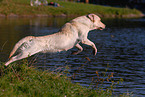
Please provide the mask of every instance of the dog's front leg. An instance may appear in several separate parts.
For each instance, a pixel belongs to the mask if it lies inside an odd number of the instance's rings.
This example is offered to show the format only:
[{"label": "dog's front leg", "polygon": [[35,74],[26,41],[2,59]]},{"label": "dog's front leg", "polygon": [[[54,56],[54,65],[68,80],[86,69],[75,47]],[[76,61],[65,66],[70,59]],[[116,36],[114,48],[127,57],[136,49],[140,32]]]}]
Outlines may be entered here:
[{"label": "dog's front leg", "polygon": [[83,51],[83,48],[78,44],[77,44],[74,46],[80,50],[73,52],[71,53],[74,54],[74,55],[79,53]]},{"label": "dog's front leg", "polygon": [[92,46],[92,47],[94,50],[94,55],[98,54],[97,53],[97,49],[94,43],[92,42],[88,39],[84,40],[83,39],[82,43],[87,45]]}]

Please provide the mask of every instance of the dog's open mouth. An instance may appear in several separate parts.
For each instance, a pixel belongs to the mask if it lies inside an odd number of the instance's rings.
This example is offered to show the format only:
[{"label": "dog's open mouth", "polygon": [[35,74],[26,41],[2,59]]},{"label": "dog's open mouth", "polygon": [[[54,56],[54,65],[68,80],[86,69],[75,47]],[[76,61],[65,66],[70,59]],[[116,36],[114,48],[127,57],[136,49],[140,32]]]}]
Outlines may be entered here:
[{"label": "dog's open mouth", "polygon": [[99,30],[103,30],[105,28],[99,27],[98,28]]}]

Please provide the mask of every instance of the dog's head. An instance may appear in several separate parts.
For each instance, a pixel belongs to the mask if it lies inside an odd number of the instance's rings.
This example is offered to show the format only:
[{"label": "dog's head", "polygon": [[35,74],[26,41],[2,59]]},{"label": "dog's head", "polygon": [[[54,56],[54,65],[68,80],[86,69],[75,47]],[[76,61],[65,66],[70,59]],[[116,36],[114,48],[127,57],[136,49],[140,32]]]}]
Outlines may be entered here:
[{"label": "dog's head", "polygon": [[92,23],[93,21],[93,25],[91,27],[92,30],[96,29],[103,30],[105,28],[105,24],[102,23],[101,20],[97,15],[93,14],[88,14],[87,17],[88,18],[91,20]]}]

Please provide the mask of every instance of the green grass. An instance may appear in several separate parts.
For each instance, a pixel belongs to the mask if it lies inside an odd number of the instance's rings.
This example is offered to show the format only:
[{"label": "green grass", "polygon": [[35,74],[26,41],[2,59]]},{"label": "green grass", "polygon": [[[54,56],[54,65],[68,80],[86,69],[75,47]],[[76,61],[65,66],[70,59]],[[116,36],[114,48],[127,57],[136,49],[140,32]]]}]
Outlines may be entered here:
[{"label": "green grass", "polygon": [[8,15],[14,13],[12,14],[23,15],[32,15],[34,16],[39,14],[39,15],[43,14],[52,16],[56,16],[59,15],[64,14],[68,16],[73,16],[77,15],[77,16],[86,14],[91,13],[99,14],[100,15],[105,17],[109,16],[108,17],[112,16],[123,17],[132,14],[136,16],[140,16],[142,13],[139,11],[135,9],[123,8],[108,7],[97,5],[89,4],[79,3],[69,2],[65,2],[57,0],[48,0],[48,2],[52,2],[53,1],[59,3],[62,7],[43,6],[30,6],[30,0],[1,0],[0,5],[0,13],[3,14]]},{"label": "green grass", "polygon": [[[100,87],[101,88],[97,88],[97,90],[86,88],[88,87],[83,87],[78,84],[74,83],[72,83],[68,77],[64,74],[68,74],[65,70],[62,72],[44,71],[35,68],[31,66],[27,66],[30,65],[28,62],[29,61],[24,61],[24,63],[20,65],[20,64],[13,63],[7,67],[4,66],[4,63],[0,62],[0,97],[66,97],[64,96],[69,97],[110,97],[114,94],[112,94],[114,87],[114,81],[112,81],[110,88],[108,88],[105,90]],[[106,77],[104,77],[104,79],[98,77],[100,76],[97,71],[96,74],[97,74],[99,83],[103,83]],[[126,93],[128,94],[117,95],[119,96],[124,97],[130,97],[130,94]],[[111,75],[107,75],[107,80],[109,81],[113,75],[112,73]],[[120,82],[118,80],[118,82],[116,84]]]},{"label": "green grass", "polygon": [[[71,83],[71,82],[68,77],[65,76],[60,73],[56,73],[52,72],[44,71],[39,70],[33,67],[28,67],[27,64],[17,65],[19,64],[12,64],[8,67],[3,66],[5,65],[0,65],[0,97],[66,97],[104,97],[113,95],[109,91],[99,90],[98,91],[89,89],[81,86],[80,85]],[[1,64],[3,64],[2,62]]]}]

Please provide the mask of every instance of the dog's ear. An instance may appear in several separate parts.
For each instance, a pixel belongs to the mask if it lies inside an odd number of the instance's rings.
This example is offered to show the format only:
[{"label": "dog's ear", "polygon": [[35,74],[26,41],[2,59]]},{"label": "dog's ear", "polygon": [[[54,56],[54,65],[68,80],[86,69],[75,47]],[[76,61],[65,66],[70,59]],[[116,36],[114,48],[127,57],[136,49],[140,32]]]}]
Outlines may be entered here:
[{"label": "dog's ear", "polygon": [[96,15],[92,14],[88,14],[87,17],[94,23],[95,22],[94,17]]}]

